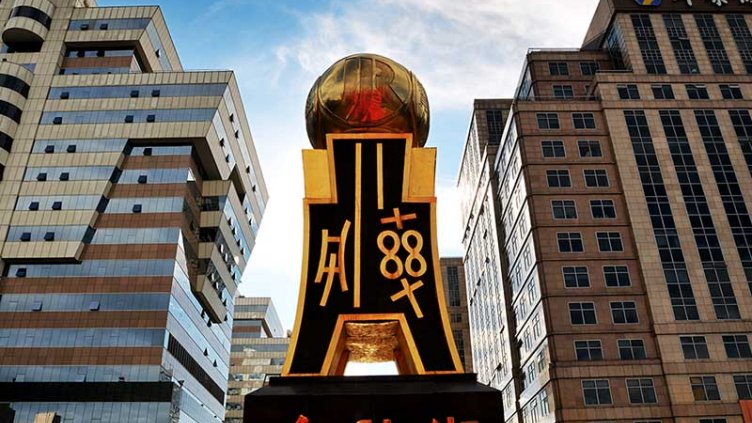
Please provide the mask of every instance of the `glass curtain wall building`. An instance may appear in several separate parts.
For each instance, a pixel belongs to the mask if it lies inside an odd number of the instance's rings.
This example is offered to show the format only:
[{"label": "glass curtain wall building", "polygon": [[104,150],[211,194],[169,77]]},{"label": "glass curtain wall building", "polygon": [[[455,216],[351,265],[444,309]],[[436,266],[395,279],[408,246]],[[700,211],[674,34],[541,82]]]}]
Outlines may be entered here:
[{"label": "glass curtain wall building", "polygon": [[[480,380],[501,389],[507,422],[646,422],[743,423],[742,411],[752,398],[752,294],[752,152],[752,79],[752,6],[746,2],[601,0],[581,49],[529,50],[506,126],[487,174],[492,188],[487,207],[466,207],[466,268],[474,349],[473,360]],[[494,216],[482,232],[499,245],[480,258],[474,245],[483,215]],[[463,183],[473,164],[465,160],[459,176],[466,205],[478,203],[478,188]],[[479,109],[477,103],[465,152],[472,151]]]},{"label": "glass curtain wall building", "polygon": [[224,419],[229,370],[235,293],[255,243],[268,195],[235,77],[231,71],[185,72],[158,7],[99,7],[91,0],[17,0],[0,3],[0,23],[3,45],[0,54],[0,211],[2,277],[0,281],[0,398],[14,409],[16,423],[31,423],[38,413],[56,413],[65,422],[220,422]]},{"label": "glass curtain wall building", "polygon": [[265,386],[270,376],[280,376],[290,340],[283,328],[271,299],[263,297],[241,297],[236,299],[234,314],[235,318],[232,335],[231,358],[225,423],[243,423],[244,396]]}]

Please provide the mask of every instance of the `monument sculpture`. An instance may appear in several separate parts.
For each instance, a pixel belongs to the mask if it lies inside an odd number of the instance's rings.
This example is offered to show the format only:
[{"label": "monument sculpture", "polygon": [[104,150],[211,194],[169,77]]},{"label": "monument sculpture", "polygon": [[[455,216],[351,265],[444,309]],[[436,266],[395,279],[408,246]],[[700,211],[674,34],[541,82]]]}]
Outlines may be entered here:
[{"label": "monument sculpture", "polygon": [[[305,183],[303,263],[295,327],[281,378],[273,379],[270,386],[247,396],[245,422],[323,422],[332,423],[498,422],[502,420],[500,392],[477,384],[473,375],[464,374],[448,323],[437,253],[435,180],[436,148],[425,148],[429,127],[429,106],[424,88],[412,72],[388,58],[371,54],[359,54],[340,59],[318,78],[309,94],[306,106],[307,132],[314,149],[302,151]],[[347,362],[378,362],[395,361],[399,377],[343,377]]]}]

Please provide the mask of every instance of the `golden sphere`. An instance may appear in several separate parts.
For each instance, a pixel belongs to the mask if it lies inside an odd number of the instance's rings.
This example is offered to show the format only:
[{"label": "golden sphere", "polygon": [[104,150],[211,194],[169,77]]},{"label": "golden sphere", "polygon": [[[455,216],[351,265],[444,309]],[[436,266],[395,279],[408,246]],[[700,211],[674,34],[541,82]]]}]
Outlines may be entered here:
[{"label": "golden sphere", "polygon": [[429,107],[425,90],[413,73],[398,63],[388,58],[372,54],[356,54],[337,61],[317,79],[309,93],[306,106],[306,123],[308,136],[314,148],[326,149],[326,134],[333,133],[412,133],[414,147],[421,147],[426,144],[429,128]]}]

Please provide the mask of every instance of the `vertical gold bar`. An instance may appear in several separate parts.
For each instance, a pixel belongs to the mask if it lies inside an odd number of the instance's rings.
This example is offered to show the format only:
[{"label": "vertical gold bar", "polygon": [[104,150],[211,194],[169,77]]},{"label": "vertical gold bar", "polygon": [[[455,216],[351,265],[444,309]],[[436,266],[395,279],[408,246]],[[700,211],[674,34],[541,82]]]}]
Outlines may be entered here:
[{"label": "vertical gold bar", "polygon": [[360,262],[361,254],[360,250],[361,234],[361,210],[362,188],[362,145],[359,141],[355,146],[355,182],[354,227],[355,234],[354,253],[354,274],[353,283],[354,287],[353,298],[353,304],[354,308],[360,308]]},{"label": "vertical gold bar", "polygon": [[384,199],[383,162],[383,144],[378,142],[377,147],[377,184],[378,206],[379,211],[384,209]]}]

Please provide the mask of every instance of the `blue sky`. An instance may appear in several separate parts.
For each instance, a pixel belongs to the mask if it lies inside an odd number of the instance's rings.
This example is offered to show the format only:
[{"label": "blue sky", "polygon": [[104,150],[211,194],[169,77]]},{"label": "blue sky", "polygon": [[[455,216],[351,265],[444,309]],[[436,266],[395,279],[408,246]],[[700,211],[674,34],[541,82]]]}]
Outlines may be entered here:
[{"label": "blue sky", "polygon": [[240,289],[243,295],[272,296],[286,329],[292,327],[300,277],[302,226],[302,190],[301,149],[310,147],[305,132],[303,111],[306,94],[318,75],[339,58],[356,52],[371,52],[391,57],[413,71],[426,87],[432,112],[429,145],[439,149],[437,177],[439,248],[442,255],[462,255],[458,200],[455,183],[474,98],[510,97],[518,80],[525,53],[529,47],[576,47],[580,45],[598,0],[350,0],[344,1],[294,0],[98,0],[100,6],[156,4],[161,6],[185,69],[233,69],[236,73],[271,198],[251,260]]}]

